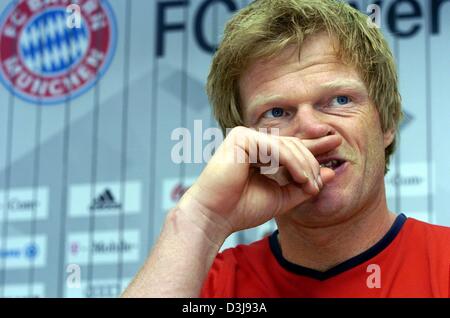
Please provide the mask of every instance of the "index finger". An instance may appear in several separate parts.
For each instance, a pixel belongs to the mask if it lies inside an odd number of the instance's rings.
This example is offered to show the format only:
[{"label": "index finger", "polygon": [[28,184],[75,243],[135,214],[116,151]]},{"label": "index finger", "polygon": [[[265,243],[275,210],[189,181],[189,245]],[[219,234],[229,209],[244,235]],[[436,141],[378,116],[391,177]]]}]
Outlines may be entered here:
[{"label": "index finger", "polygon": [[342,142],[342,137],[335,135],[331,135],[315,139],[301,139],[301,141],[306,148],[314,155],[319,155],[330,151],[338,147]]}]

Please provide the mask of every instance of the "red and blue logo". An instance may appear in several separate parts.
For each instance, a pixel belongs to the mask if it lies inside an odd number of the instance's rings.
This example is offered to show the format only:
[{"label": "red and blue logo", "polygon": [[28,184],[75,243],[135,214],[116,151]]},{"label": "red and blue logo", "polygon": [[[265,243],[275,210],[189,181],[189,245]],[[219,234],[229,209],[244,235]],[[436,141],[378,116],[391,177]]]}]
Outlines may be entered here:
[{"label": "red and blue logo", "polygon": [[[107,0],[81,0],[75,1],[78,10],[73,12],[66,10],[72,1],[64,0],[45,1],[41,0],[15,0],[7,7],[0,18],[0,80],[11,93],[29,102],[39,104],[52,104],[61,103],[79,96],[90,89],[104,74],[109,66],[115,51],[117,33],[115,17]],[[68,24],[69,14],[79,14],[78,24],[74,25]]]}]

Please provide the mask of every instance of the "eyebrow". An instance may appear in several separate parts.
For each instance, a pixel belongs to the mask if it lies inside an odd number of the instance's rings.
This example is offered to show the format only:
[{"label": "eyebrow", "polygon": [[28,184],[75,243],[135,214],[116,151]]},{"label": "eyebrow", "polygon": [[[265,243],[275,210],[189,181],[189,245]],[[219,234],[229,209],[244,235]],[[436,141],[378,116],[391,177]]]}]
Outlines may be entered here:
[{"label": "eyebrow", "polygon": [[246,111],[247,113],[251,113],[253,109],[261,105],[265,105],[270,103],[274,101],[278,101],[283,98],[283,96],[278,94],[274,95],[267,95],[269,96],[263,95],[258,95],[251,103],[247,108],[246,106]]},{"label": "eyebrow", "polygon": [[340,79],[329,82],[320,85],[321,88],[326,89],[357,89],[355,90],[366,92],[366,87],[361,81],[349,79]]}]

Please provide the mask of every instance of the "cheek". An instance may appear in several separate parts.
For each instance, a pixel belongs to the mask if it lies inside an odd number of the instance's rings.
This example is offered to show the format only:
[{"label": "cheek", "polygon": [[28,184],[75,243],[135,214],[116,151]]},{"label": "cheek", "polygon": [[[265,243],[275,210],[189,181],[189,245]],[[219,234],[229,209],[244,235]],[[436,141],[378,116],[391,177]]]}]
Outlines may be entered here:
[{"label": "cheek", "polygon": [[379,125],[378,118],[373,119],[365,122],[363,132],[364,133],[365,145],[364,144],[366,157],[365,159],[366,163],[366,169],[369,169],[371,174],[378,172],[384,174],[384,142],[383,135],[381,129]]},{"label": "cheek", "polygon": [[359,156],[361,161],[360,164],[367,167],[368,166],[373,167],[373,163],[383,159],[384,155],[383,135],[382,134],[378,119],[374,114],[359,114],[362,115],[348,123],[346,129],[352,142],[351,146],[356,147],[355,151],[356,151],[355,155]]}]

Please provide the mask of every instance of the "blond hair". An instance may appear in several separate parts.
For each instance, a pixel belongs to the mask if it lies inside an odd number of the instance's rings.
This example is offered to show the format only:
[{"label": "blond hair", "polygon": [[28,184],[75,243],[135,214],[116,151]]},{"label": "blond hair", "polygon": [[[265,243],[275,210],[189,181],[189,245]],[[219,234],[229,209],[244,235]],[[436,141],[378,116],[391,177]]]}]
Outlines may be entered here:
[{"label": "blond hair", "polygon": [[[401,98],[398,89],[398,78],[394,59],[390,49],[380,30],[368,20],[367,16],[345,3],[334,0],[257,0],[241,10],[227,23],[221,43],[214,55],[207,83],[207,92],[216,119],[223,130],[244,124],[240,105],[239,86],[239,79],[251,62],[263,58],[271,58],[289,45],[294,44],[301,46],[306,37],[325,31],[336,39],[339,44],[338,53],[342,61],[355,67],[365,84],[370,98],[378,110],[383,133],[392,128],[397,130],[402,117]],[[389,163],[389,159],[395,149],[395,139],[385,151],[385,174]]]}]

